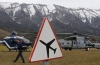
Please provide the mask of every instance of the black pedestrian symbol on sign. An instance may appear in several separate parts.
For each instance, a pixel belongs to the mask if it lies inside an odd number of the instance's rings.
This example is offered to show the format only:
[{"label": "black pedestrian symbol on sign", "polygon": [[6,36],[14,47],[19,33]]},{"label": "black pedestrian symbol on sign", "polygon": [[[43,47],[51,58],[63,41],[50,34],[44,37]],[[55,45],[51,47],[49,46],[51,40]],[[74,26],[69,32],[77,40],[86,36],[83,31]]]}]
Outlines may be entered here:
[{"label": "black pedestrian symbol on sign", "polygon": [[47,54],[48,59],[49,57],[49,48],[54,51],[54,55],[57,49],[56,47],[55,49],[50,46],[55,40],[55,39],[52,40],[50,42],[46,43],[44,41],[40,40],[40,42],[46,46]]}]

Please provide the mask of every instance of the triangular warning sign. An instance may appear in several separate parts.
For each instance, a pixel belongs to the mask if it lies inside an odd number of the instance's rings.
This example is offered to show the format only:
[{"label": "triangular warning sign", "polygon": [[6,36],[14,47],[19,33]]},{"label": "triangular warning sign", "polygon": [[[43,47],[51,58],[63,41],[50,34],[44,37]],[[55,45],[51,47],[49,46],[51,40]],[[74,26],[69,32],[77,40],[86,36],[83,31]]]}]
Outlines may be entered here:
[{"label": "triangular warning sign", "polygon": [[50,23],[48,19],[46,18],[44,18],[44,19],[41,26],[38,34],[33,48],[29,59],[30,62],[40,61],[44,60],[48,60],[56,58],[58,58],[62,57],[62,53],[60,47],[58,43],[58,41],[55,35]]}]

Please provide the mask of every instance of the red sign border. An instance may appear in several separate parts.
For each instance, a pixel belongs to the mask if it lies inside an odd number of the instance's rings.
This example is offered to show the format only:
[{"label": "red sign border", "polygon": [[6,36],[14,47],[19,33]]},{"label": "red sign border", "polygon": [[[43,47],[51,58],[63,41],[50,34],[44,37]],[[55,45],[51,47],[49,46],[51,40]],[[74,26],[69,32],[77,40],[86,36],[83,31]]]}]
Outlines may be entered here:
[{"label": "red sign border", "polygon": [[61,51],[62,54],[62,51],[59,44],[58,40],[56,36],[50,23],[48,19],[48,18],[45,17],[42,22],[42,24],[39,31],[35,41],[34,46],[32,49],[32,51],[30,55],[29,60],[30,63],[34,62],[45,61],[51,60],[54,59],[62,58],[63,57],[63,53],[61,57],[51,58],[45,59],[43,60],[31,61],[33,55],[37,44],[39,38],[43,28],[44,24],[46,21],[47,19],[48,21],[48,22],[51,28],[56,40]]}]

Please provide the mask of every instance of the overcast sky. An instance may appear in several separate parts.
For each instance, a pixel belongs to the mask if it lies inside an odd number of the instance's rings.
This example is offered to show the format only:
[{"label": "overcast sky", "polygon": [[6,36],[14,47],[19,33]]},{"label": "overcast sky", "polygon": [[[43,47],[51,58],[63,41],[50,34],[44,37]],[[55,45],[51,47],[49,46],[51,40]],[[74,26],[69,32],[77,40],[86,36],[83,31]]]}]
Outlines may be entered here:
[{"label": "overcast sky", "polygon": [[94,9],[100,9],[100,0],[0,0],[0,2],[13,2],[24,3],[28,3],[32,4],[30,3],[37,4],[53,4],[62,5],[62,6],[74,8],[81,7],[89,8]]}]

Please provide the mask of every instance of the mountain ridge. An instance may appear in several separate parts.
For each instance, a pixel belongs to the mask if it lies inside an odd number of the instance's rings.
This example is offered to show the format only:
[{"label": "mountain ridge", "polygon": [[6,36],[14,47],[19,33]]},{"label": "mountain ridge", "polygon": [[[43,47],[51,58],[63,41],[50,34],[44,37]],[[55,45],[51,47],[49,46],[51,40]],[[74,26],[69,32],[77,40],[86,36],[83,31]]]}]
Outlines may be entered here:
[{"label": "mountain ridge", "polygon": [[44,17],[48,17],[49,21],[50,20],[53,27],[56,32],[66,32],[64,33],[68,32],[72,32],[71,33],[75,31],[80,32],[78,33],[82,33],[85,34],[83,33],[89,34],[100,35],[99,32],[100,34],[100,9],[97,10],[93,9],[78,8],[78,9],[69,8],[57,5],[54,4],[54,5],[37,4],[28,4],[22,3],[24,4],[14,3],[10,3],[6,4],[4,3],[0,3],[0,12],[2,15],[0,17],[0,21],[2,24],[1,23],[0,27],[7,28],[9,28],[13,30],[15,29],[16,30],[26,30],[25,32],[34,30],[37,31],[38,31],[39,28]]}]

